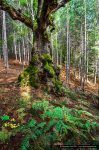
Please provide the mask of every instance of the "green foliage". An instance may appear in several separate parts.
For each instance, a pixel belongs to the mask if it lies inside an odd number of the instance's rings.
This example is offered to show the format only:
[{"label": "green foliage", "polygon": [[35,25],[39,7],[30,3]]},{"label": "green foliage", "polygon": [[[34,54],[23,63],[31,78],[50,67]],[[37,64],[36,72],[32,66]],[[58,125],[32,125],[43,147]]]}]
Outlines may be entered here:
[{"label": "green foliage", "polygon": [[[89,136],[91,139],[91,131],[95,129],[95,128],[99,126],[97,123],[98,122],[94,122],[94,118],[92,114],[86,111],[75,109],[70,109],[64,106],[62,107],[56,107],[49,103],[49,101],[45,100],[41,100],[43,101],[35,101],[32,106],[30,113],[32,114],[32,118],[25,124],[17,128],[17,131],[23,133],[21,134],[25,136],[24,137],[22,141],[21,148],[22,150],[26,150],[38,147],[40,149],[46,149],[50,143],[53,145],[58,142],[62,142],[65,144],[69,144],[69,145],[73,143],[73,144],[77,144],[77,140],[79,136],[80,141],[81,145],[83,142],[87,142],[89,140]],[[35,119],[38,117],[39,117],[39,119]],[[33,112],[36,111],[36,114]]]},{"label": "green foliage", "polygon": [[49,65],[47,61],[46,64],[44,66],[44,72],[45,70],[48,74],[49,72],[49,76],[54,77],[55,76],[55,72],[52,65],[50,63]]},{"label": "green foliage", "polygon": [[51,78],[55,77],[55,72],[54,67],[52,61],[51,55],[49,54],[43,54],[41,57],[41,59],[43,64],[42,68],[43,67],[44,72],[46,72],[48,77]]},{"label": "green foliage", "polygon": [[25,115],[26,115],[25,108],[20,108],[17,110],[18,116],[18,118],[21,120],[23,120]]},{"label": "green foliage", "polygon": [[32,58],[30,64],[33,65],[37,64],[39,62],[39,58],[38,54],[35,54]]},{"label": "green foliage", "polygon": [[69,89],[63,86],[62,82],[61,81],[57,79],[53,79],[54,87],[54,92],[57,94],[61,96],[65,96],[73,100],[77,100],[77,96],[76,93]]},{"label": "green foliage", "polygon": [[54,89],[55,91],[54,92],[61,96],[64,96],[65,94],[65,88],[63,86],[61,81],[56,79],[53,80],[54,84]]},{"label": "green foliage", "polygon": [[[6,130],[4,130],[0,131],[0,141],[4,141],[3,142],[10,138],[11,135],[13,135],[17,134],[17,132],[22,134],[23,140],[22,138],[21,148],[22,150],[35,149],[42,149],[40,150],[47,149],[51,145],[49,144],[53,145],[58,142],[62,142],[64,144],[69,144],[67,145],[75,144],[73,145],[77,144],[77,140],[78,138],[81,139],[80,142],[81,145],[83,142],[87,142],[92,136],[91,135],[91,131],[96,129],[99,125],[97,122],[97,119],[90,113],[84,110],[80,110],[73,108],[72,109],[68,108],[63,105],[57,107],[45,99],[37,101],[37,100],[33,102],[32,107],[28,112],[31,113],[31,119],[29,119],[26,123],[18,125],[17,127],[10,132],[9,132]],[[18,110],[19,115],[25,111],[25,109],[21,108],[23,109]]]},{"label": "green foliage", "polygon": [[58,70],[62,69],[62,66],[61,65],[57,65],[56,69]]},{"label": "green foliage", "polygon": [[49,106],[49,101],[44,100],[42,101],[37,101],[33,102],[32,109],[35,110],[43,110],[43,111],[47,109]]},{"label": "green foliage", "polygon": [[1,131],[0,132],[0,141],[2,142],[6,142],[4,141],[9,140],[10,136],[10,132],[6,131],[8,130],[3,130]]},{"label": "green foliage", "polygon": [[45,122],[37,123],[37,121],[33,119],[32,120],[28,120],[30,121],[25,125],[24,125],[19,128],[20,132],[23,132],[21,133],[25,134],[25,136],[22,142],[21,147],[22,150],[26,149],[27,150],[28,148],[32,147],[32,149],[34,146],[33,144],[33,147],[32,146],[31,144],[30,146],[30,142],[35,143],[35,139],[36,140],[38,141],[40,137],[41,137],[43,133],[43,129],[46,123]]},{"label": "green foliage", "polygon": [[25,0],[19,0],[21,5],[24,6],[26,6],[26,2],[28,1]]},{"label": "green foliage", "polygon": [[44,64],[44,62],[46,62],[51,63],[52,61],[51,55],[49,54],[43,54],[41,57],[41,58]]},{"label": "green foliage", "polygon": [[37,9],[38,11],[37,7],[38,9],[38,4],[37,0],[34,0],[33,3],[33,8],[35,17],[37,14]]},{"label": "green foliage", "polygon": [[[39,69],[35,66],[30,65],[29,67],[25,69],[21,75],[20,76],[19,74],[18,81],[21,85],[22,86],[29,86],[29,85],[33,87],[37,87],[37,82],[38,84],[37,80],[38,82],[38,75]],[[33,61],[34,63],[35,58]]]},{"label": "green foliage", "polygon": [[26,96],[25,98],[27,99],[20,98],[18,101],[19,108],[26,108],[28,106],[29,102],[29,100],[32,98],[28,96],[28,100]]},{"label": "green foliage", "polygon": [[63,89],[65,90],[65,95],[68,97],[73,100],[77,100],[77,94],[71,90],[67,88]]},{"label": "green foliage", "polygon": [[10,117],[6,115],[4,115],[0,117],[2,121],[6,121],[10,120]]},{"label": "green foliage", "polygon": [[29,75],[24,69],[24,71],[20,76],[19,74],[18,81],[21,85],[22,86],[28,86],[29,84]]},{"label": "green foliage", "polygon": [[34,29],[35,31],[38,27],[38,24],[36,18],[34,21]]}]

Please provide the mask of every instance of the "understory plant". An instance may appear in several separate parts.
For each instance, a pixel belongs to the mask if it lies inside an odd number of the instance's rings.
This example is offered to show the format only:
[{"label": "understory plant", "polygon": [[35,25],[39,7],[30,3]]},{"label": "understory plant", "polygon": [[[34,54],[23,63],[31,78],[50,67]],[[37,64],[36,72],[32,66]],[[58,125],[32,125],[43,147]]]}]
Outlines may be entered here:
[{"label": "understory plant", "polygon": [[29,111],[30,114],[31,112],[32,118],[25,124],[20,125],[16,130],[22,134],[23,135],[23,139],[21,145],[21,150],[27,150],[31,149],[36,150],[34,149],[39,150],[56,149],[58,144],[62,145],[66,144],[68,145],[86,144],[90,141],[94,139],[93,135],[91,134],[93,130],[95,130],[99,125],[97,122],[97,117],[94,116],[90,113],[86,111],[80,109],[80,110],[72,108],[73,109],[70,109],[64,106],[60,107],[53,106],[49,101],[45,100],[41,101],[37,101],[33,102],[32,108]]},{"label": "understory plant", "polygon": [[0,141],[4,143],[5,142],[10,141],[10,137],[13,136],[17,136],[17,134],[21,134],[22,138],[22,141],[20,147],[21,150],[48,150],[58,149],[58,145],[76,145],[87,144],[91,141],[95,140],[93,134],[92,134],[94,129],[95,131],[99,126],[97,119],[98,120],[99,118],[96,116],[94,116],[90,113],[82,109],[76,109],[74,108],[70,109],[63,105],[58,106],[54,106],[51,102],[44,99],[42,100],[35,100],[32,105],[32,106],[28,111],[28,115],[32,114],[30,119],[29,119],[24,123],[16,124],[15,120],[14,119],[10,119],[9,116],[1,116],[2,125],[2,129],[0,132]]}]

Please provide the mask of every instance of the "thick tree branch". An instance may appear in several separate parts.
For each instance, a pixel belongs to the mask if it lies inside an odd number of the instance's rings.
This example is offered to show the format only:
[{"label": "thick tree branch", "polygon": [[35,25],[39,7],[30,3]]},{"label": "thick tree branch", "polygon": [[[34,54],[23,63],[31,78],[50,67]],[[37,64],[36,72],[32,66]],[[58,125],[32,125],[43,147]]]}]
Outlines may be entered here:
[{"label": "thick tree branch", "polygon": [[62,7],[64,7],[66,3],[70,1],[71,0],[61,0],[59,4],[58,2],[58,6],[57,4],[56,8],[54,8],[51,12],[51,13],[55,12]]},{"label": "thick tree branch", "polygon": [[41,13],[40,14],[39,21],[40,19],[40,24],[41,28],[44,28],[42,29],[47,28],[45,27],[49,25],[49,17],[52,13],[56,12],[59,8],[64,7],[66,3],[70,1],[71,0],[61,0],[60,2],[57,0],[38,0],[40,2],[38,3],[39,5],[41,1],[43,2],[42,8],[41,6],[39,10]]},{"label": "thick tree branch", "polygon": [[9,14],[13,20],[18,20],[25,24],[25,25],[33,30],[33,24],[32,19],[24,15],[19,11],[17,10],[12,6],[5,1],[7,0],[0,0],[0,9],[5,11],[9,13]]}]

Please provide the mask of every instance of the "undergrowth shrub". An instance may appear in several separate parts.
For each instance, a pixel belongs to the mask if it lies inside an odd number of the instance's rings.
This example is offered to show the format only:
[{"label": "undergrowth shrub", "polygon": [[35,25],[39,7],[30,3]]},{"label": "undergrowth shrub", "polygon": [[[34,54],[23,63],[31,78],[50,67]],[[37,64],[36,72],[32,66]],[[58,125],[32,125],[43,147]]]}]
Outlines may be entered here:
[{"label": "undergrowth shrub", "polygon": [[14,136],[18,133],[21,133],[22,137],[22,141],[21,146],[20,145],[21,150],[46,150],[50,149],[51,150],[56,149],[55,144],[56,146],[59,142],[62,145],[66,144],[69,145],[85,144],[94,138],[92,134],[91,134],[93,130],[95,130],[99,125],[97,122],[97,116],[94,116],[90,113],[81,109],[77,109],[73,108],[71,109],[64,106],[53,106],[53,104],[46,100],[41,100],[39,101],[34,101],[30,110],[29,111],[30,115],[31,113],[31,118],[25,123],[22,124],[22,123],[12,130],[12,133],[8,132],[0,132],[0,141],[4,141],[3,142],[10,138],[11,135],[15,135]]},{"label": "undergrowth shrub", "polygon": [[58,96],[65,96],[73,100],[77,100],[77,94],[71,90],[67,88],[64,86],[63,85],[61,81],[57,80],[55,80],[54,83],[55,84],[54,91]]},{"label": "undergrowth shrub", "polygon": [[90,131],[95,130],[96,127],[99,127],[99,125],[95,116],[94,116],[90,113],[86,111],[75,109],[73,108],[71,109],[64,106],[60,107],[56,107],[51,104],[50,103],[49,101],[45,100],[42,101],[35,101],[33,104],[31,109],[30,110],[31,116],[32,114],[32,119],[31,119],[25,124],[24,124],[17,128],[17,132],[21,132],[23,136],[23,138],[21,146],[21,150],[35,149],[42,150],[46,150],[51,147],[51,149],[54,149],[56,144],[60,142],[62,144],[72,145],[79,144],[87,143],[89,140],[93,138]]},{"label": "undergrowth shrub", "polygon": [[0,140],[1,142],[5,142],[10,139],[11,133],[6,130],[2,130],[1,132],[0,130]]},{"label": "undergrowth shrub", "polygon": [[10,137],[12,136],[14,132],[13,133],[13,129],[17,128],[19,126],[19,122],[18,124],[14,118],[10,118],[10,116],[6,115],[2,115],[4,116],[0,116],[0,145],[1,143],[5,143],[9,141],[10,141]]}]

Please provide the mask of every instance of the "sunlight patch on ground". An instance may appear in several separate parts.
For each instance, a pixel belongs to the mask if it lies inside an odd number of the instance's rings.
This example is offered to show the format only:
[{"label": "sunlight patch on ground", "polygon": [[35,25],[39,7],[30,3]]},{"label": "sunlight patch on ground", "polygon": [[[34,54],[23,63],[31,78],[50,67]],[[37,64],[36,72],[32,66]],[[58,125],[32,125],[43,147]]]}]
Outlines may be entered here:
[{"label": "sunlight patch on ground", "polygon": [[25,87],[20,87],[20,95],[23,99],[28,100],[32,99],[31,98],[31,87],[29,86]]}]

